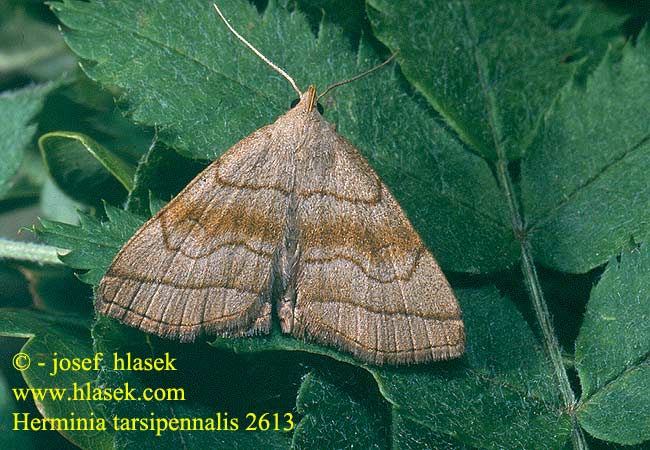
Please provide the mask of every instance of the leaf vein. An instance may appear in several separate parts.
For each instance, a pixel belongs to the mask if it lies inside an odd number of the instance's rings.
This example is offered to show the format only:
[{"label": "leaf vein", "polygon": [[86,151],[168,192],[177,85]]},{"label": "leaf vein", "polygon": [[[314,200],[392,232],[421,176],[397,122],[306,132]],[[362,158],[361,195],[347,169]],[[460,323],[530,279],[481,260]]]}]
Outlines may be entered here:
[{"label": "leaf vein", "polygon": [[238,80],[228,76],[222,72],[220,72],[199,59],[185,52],[181,49],[166,43],[160,41],[150,36],[132,29],[122,26],[118,23],[110,20],[105,16],[87,13],[88,16],[106,24],[114,26],[117,29],[133,35],[153,44],[154,48],[158,45],[162,49],[166,49],[178,55],[218,76],[254,93],[259,96],[266,98],[269,101],[274,100],[263,91],[260,91],[251,86],[245,84]]},{"label": "leaf vein", "polygon": [[650,133],[642,138],[619,156],[602,167],[599,171],[589,178],[582,184],[574,189],[569,195],[563,196],[563,200],[555,206],[544,213],[540,215],[540,219],[530,225],[526,230],[530,233],[538,229],[550,221],[558,214],[560,209],[569,203],[583,190],[587,188],[594,183],[607,172],[626,160],[626,158],[633,154],[638,150],[644,148],[644,145],[650,142]]}]

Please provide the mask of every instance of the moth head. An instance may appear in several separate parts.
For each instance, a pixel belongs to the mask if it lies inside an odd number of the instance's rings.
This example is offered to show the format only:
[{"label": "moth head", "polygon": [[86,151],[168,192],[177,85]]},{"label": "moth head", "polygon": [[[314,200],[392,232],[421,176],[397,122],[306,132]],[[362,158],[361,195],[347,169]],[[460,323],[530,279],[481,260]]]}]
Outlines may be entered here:
[{"label": "moth head", "polygon": [[322,105],[318,100],[318,99],[315,95],[315,88],[312,86],[310,86],[307,92],[301,95],[301,98],[297,98],[292,101],[290,107],[292,109],[294,108],[304,99],[306,103],[306,111],[312,110],[315,102],[316,104],[316,108],[319,114],[323,115],[324,109]]}]

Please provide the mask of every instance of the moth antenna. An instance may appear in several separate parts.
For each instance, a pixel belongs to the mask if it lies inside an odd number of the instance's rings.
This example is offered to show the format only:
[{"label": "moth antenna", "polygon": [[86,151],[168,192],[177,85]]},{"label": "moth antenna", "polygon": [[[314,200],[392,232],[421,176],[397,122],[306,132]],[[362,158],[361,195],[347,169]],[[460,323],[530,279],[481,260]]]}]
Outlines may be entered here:
[{"label": "moth antenna", "polygon": [[380,64],[372,68],[349,79],[337,82],[330,85],[317,97],[317,101],[333,89],[337,87],[357,80],[364,77],[381,68],[386,65],[394,59],[398,53],[396,50],[387,60]]},{"label": "moth antenna", "polygon": [[251,44],[232,27],[222,13],[216,4],[213,3],[213,6],[221,19],[225,24],[232,34],[233,34],[262,60],[268,65],[281,75],[288,80],[291,85],[300,97],[302,93],[295,82],[292,77],[288,75],[285,71],[276,65],[265,56]]}]

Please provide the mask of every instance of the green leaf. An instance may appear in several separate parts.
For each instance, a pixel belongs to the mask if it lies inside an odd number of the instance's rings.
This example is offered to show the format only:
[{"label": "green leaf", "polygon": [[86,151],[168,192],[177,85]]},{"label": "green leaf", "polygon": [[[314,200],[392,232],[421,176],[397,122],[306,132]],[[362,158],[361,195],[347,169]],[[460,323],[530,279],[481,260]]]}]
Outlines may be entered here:
[{"label": "green leaf", "polygon": [[[647,134],[643,111],[647,110],[647,44],[640,42],[636,56],[625,56],[621,74],[611,59],[604,61],[589,81],[585,93],[577,84],[563,91],[557,103],[552,102],[569,79],[572,69],[559,62],[562,53],[571,54],[572,40],[597,36],[599,49],[606,45],[601,35],[621,23],[619,18],[598,16],[603,21],[594,25],[592,10],[582,5],[580,14],[572,13],[577,23],[569,29],[551,27],[560,17],[554,10],[555,2],[537,2],[528,14],[522,14],[522,8],[530,9],[529,2],[503,2],[497,7],[479,2],[452,2],[448,8],[428,8],[424,2],[389,2],[370,0],[369,13],[378,36],[393,50],[400,50],[398,58],[407,77],[473,149],[490,159],[501,151],[499,165],[524,154],[521,185],[499,180],[510,203],[510,213],[515,233],[531,243],[534,255],[538,261],[555,269],[582,273],[602,264],[628,244],[631,237],[642,238],[648,230],[643,215],[648,200],[642,176],[644,162],[640,161],[644,138]],[[414,32],[413,24],[436,23],[432,32]],[[532,39],[517,39],[517,33],[531,34]],[[400,26],[404,17],[410,17],[410,27]],[[543,39],[552,44],[538,47],[536,39]],[[522,205],[518,204],[518,189],[522,191]],[[542,131],[531,144],[541,123]],[[445,61],[424,65],[422,61]],[[495,144],[497,150],[485,149]],[[628,47],[626,54],[635,52]],[[612,145],[619,150],[609,151]]]},{"label": "green leaf", "polygon": [[428,427],[412,420],[399,412],[399,410],[394,410],[392,422],[391,426],[393,435],[392,448],[407,450],[427,450],[431,449],[442,450],[475,450],[476,448],[462,443],[450,436],[434,432]]},{"label": "green leaf", "polygon": [[388,404],[378,395],[375,383],[369,379],[368,374],[339,364],[326,369],[315,369],[303,379],[297,399],[297,411],[303,414],[293,438],[293,449],[359,448],[378,449],[395,448],[413,450],[417,449],[464,450],[474,449],[474,447],[464,445],[450,436],[433,432],[428,426],[424,426],[411,420],[396,408],[390,409]]},{"label": "green leaf", "polygon": [[51,245],[71,251],[61,255],[60,259],[70,267],[87,271],[78,277],[83,281],[94,286],[98,285],[105,271],[120,248],[140,227],[144,222],[143,218],[105,204],[106,214],[109,220],[103,223],[91,216],[81,213],[79,226],[45,220],[41,220],[41,226],[36,226],[35,231],[42,240]]},{"label": "green leaf", "polygon": [[41,109],[46,96],[57,87],[57,83],[47,83],[42,85],[33,86],[14,91],[0,94],[0,153],[1,157],[0,162],[0,197],[4,196],[10,186],[12,179],[17,172],[23,160],[25,147],[29,144],[36,130],[36,125],[32,123],[35,117]]},{"label": "green leaf", "polygon": [[583,391],[583,395],[577,412],[581,424],[587,431],[600,439],[628,445],[637,444],[650,439],[650,304],[647,300],[650,296],[650,252],[645,244],[639,249],[623,253],[620,262],[611,261],[599,282],[592,292],[581,330],[576,342],[576,365]]},{"label": "green leaf", "polygon": [[388,430],[385,426],[388,410],[376,392],[368,388],[369,384],[358,379],[358,374],[348,369],[337,373],[317,371],[312,371],[303,379],[297,399],[297,409],[303,416],[294,434],[293,441],[293,449],[335,449],[342,448],[383,449],[388,448]]},{"label": "green leaf", "polygon": [[514,306],[492,289],[456,291],[463,310],[467,333],[467,351],[460,361],[437,364],[435,368],[393,369],[371,369],[383,395],[393,407],[395,412],[435,433],[452,437],[458,444],[478,448],[516,448],[559,449],[568,441],[571,430],[571,418],[562,409],[551,365],[528,326]]},{"label": "green leaf", "polygon": [[157,214],[166,204],[168,202],[160,199],[150,192],[149,195],[149,212],[151,216]]},{"label": "green leaf", "polygon": [[[53,4],[54,11],[69,30],[64,33],[65,40],[74,52],[84,59],[96,61],[94,65],[83,65],[89,77],[108,85],[119,86],[126,91],[125,101],[135,121],[159,126],[159,138],[188,155],[205,159],[213,158],[244,136],[272,120],[287,109],[295,95],[286,81],[261,68],[259,60],[245,46],[234,44],[233,37],[219,20],[209,3],[192,0],[179,7],[177,2],[84,2],[68,1]],[[270,33],[278,24],[272,12],[261,22],[255,7],[243,4],[226,11],[231,22],[256,24],[247,33],[250,39],[266,51],[271,59],[280,53],[280,43]],[[295,42],[311,32],[306,24],[295,15],[286,26],[288,34],[283,38]],[[296,50],[284,47],[285,60],[294,60],[294,68],[301,59]],[[183,26],[187,21],[193,23],[192,27]]]},{"label": "green leaf", "polygon": [[[124,196],[124,189],[130,192],[133,188],[133,180],[135,169],[116,154],[98,143],[90,137],[80,133],[59,131],[45,134],[39,138],[39,147],[44,161],[51,175],[64,192],[73,198],[77,198],[87,203],[94,204],[103,196],[106,200],[115,202]],[[115,181],[119,181],[123,190]]]},{"label": "green leaf", "polygon": [[[116,170],[114,174],[118,179],[122,178],[129,184],[138,161],[150,146],[154,137],[154,130],[134,124],[120,110],[115,107],[115,100],[111,95],[118,95],[117,92],[106,91],[100,87],[98,83],[92,82],[84,76],[68,89],[62,93],[75,102],[80,102],[81,110],[89,108],[89,114],[82,118],[83,124],[82,133],[86,133],[110,151],[111,160],[106,161],[109,172],[120,168],[123,174],[121,176]],[[92,98],[92,89],[101,91],[104,95]],[[56,125],[55,130],[66,129]],[[76,92],[72,92],[73,88],[78,88]]]},{"label": "green leaf", "polygon": [[[67,27],[66,40],[80,57],[97,62],[85,68],[91,77],[105,84],[122,86],[126,92],[124,99],[135,120],[160,127],[159,137],[167,144],[194,158],[211,159],[259,127],[272,122],[287,109],[294,95],[285,80],[275,75],[230,34],[206,4],[196,1],[185,2],[181,10],[175,2],[101,2],[85,3],[70,1],[53,5],[56,13]],[[333,92],[325,101],[328,117],[368,158],[403,206],[417,229],[445,268],[458,271],[483,272],[503,269],[516,261],[519,251],[510,226],[506,205],[488,165],[476,155],[466,150],[438,120],[422,100],[410,94],[395,70],[385,69]],[[364,71],[381,60],[364,40],[356,53],[338,45],[346,37],[328,21],[322,24],[317,37],[312,37],[309,25],[300,14],[288,14],[271,2],[261,18],[254,8],[243,2],[223,8],[233,24],[247,25],[246,36],[276,63],[292,74],[303,88],[310,82],[322,86]],[[334,54],[338,55],[336,64],[322,64]],[[184,25],[189,21],[195,24],[190,31]]]},{"label": "green leaf", "polygon": [[646,118],[650,105],[650,35],[646,30],[638,39],[636,47],[626,45],[621,60],[610,53],[587,81],[585,88],[574,84],[564,92],[547,118],[539,135],[522,165],[522,195],[534,254],[541,263],[558,270],[577,273],[586,272],[603,263],[629,245],[632,239],[642,240],[650,231],[646,212],[650,206],[650,190],[648,186],[646,169],[650,163],[650,123]]},{"label": "green leaf", "polygon": [[105,88],[90,79],[79,70],[68,77],[69,82],[54,95],[49,98],[39,125],[42,132],[60,132],[77,133],[88,136],[109,150],[114,156],[130,165],[135,165],[143,153],[150,145],[153,135],[153,130],[134,124],[121,113],[115,106],[115,96],[119,95],[119,90],[114,87],[109,86]]},{"label": "green leaf", "polygon": [[[53,377],[53,357],[82,358],[93,358],[90,336],[85,322],[73,319],[67,319],[32,311],[3,309],[0,313],[3,319],[0,323],[0,335],[29,338],[21,350],[31,358],[32,364],[22,374],[28,386],[34,388],[60,388],[73,389],[73,383],[80,385],[93,381],[96,376],[95,371],[72,371],[58,372]],[[103,412],[92,402],[80,401],[54,400],[46,394],[42,400],[36,400],[36,406],[45,417],[67,418],[76,417],[89,418],[93,417],[97,418],[104,417]],[[64,430],[60,431],[66,438],[83,448],[110,449],[112,441],[111,430],[108,426],[107,431],[91,430]],[[45,363],[40,367],[39,362]]]},{"label": "green leaf", "polygon": [[574,32],[553,29],[554,12],[558,2],[553,0],[532,2],[524,0],[515,0],[504,2],[486,2],[482,0],[448,2],[445,6],[434,7],[428,2],[420,0],[399,1],[381,0],[368,0],[368,12],[375,32],[379,39],[393,51],[399,51],[397,58],[406,77],[428,100],[467,144],[488,159],[517,159],[523,154],[534,136],[542,117],[563,85],[571,79],[574,67],[561,61],[575,49]]}]

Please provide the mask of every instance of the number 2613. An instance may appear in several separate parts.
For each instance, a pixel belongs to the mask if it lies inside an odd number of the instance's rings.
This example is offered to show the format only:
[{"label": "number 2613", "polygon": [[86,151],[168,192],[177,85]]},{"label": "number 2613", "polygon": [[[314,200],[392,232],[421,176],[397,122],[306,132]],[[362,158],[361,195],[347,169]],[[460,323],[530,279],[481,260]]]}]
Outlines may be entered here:
[{"label": "number 2613", "polygon": [[247,413],[245,418],[249,421],[246,429],[248,431],[265,431],[269,430],[276,431],[289,431],[294,429],[295,425],[293,421],[293,414],[288,412],[283,414],[279,413],[267,413],[269,412],[258,415],[254,413]]}]

